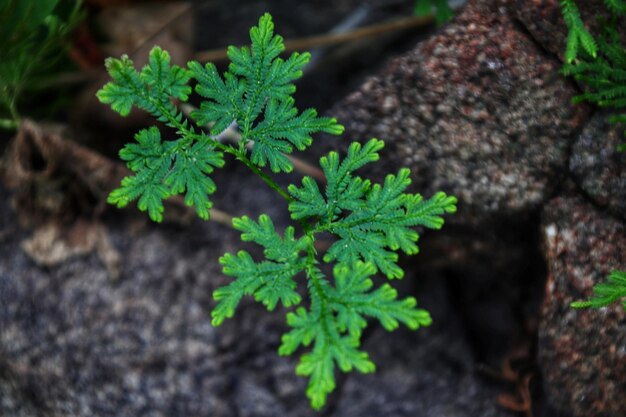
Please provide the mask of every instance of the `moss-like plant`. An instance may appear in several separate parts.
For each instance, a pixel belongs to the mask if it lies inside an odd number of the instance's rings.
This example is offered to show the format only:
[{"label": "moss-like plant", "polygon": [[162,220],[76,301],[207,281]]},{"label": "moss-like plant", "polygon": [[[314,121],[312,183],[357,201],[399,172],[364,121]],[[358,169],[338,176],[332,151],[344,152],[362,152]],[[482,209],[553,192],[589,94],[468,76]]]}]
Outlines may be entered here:
[{"label": "moss-like plant", "polygon": [[[106,65],[113,80],[98,92],[99,99],[124,116],[135,106],[143,109],[176,131],[178,139],[163,142],[157,127],[144,129],[119,153],[134,174],[124,179],[120,187],[110,194],[108,202],[124,207],[133,200],[157,222],[163,219],[163,200],[175,194],[184,194],[186,204],[194,207],[201,218],[208,219],[212,203],[208,197],[217,189],[209,174],[226,163],[223,155],[229,155],[247,166],[284,199],[298,228],[290,226],[279,234],[269,216],[263,214],[256,220],[244,216],[233,221],[233,227],[241,232],[242,240],[254,242],[263,248],[263,258],[257,261],[249,252],[228,253],[220,258],[224,273],[233,278],[232,282],[213,293],[217,304],[212,312],[212,323],[217,326],[233,315],[243,296],[252,296],[272,311],[279,303],[286,307],[299,306],[287,315],[288,332],[283,335],[279,353],[288,356],[301,347],[312,347],[301,359],[295,373],[309,377],[307,393],[313,408],[320,409],[335,386],[335,367],[347,371],[373,372],[375,368],[367,353],[359,349],[361,336],[369,317],[378,320],[386,330],[394,330],[401,322],[412,329],[430,325],[431,318],[428,312],[418,308],[414,297],[399,299],[397,291],[387,284],[376,287],[371,277],[380,271],[390,279],[402,278],[404,272],[398,264],[398,251],[416,255],[418,235],[415,225],[439,230],[443,224],[442,214],[456,211],[456,199],[441,192],[428,199],[405,191],[411,182],[408,168],[387,176],[381,185],[357,176],[357,170],[378,160],[384,142],[373,138],[365,144],[352,143],[343,159],[337,152],[331,152],[319,160],[327,182],[323,188],[312,177],[304,177],[301,184],[282,189],[263,168],[268,167],[273,173],[292,172],[293,165],[286,155],[295,149],[303,150],[312,144],[312,135],[318,131],[338,136],[344,129],[334,118],[319,117],[314,109],[299,111],[295,106],[293,81],[300,77],[310,55],[295,53],[286,59],[278,57],[284,49],[283,39],[275,34],[271,16],[266,13],[250,31],[251,47],[229,47],[228,52],[231,64],[222,76],[213,64],[188,63],[187,69],[171,65],[168,53],[157,47],[150,53],[148,65],[138,72],[128,57],[107,60]],[[190,118],[199,125],[212,125],[209,133],[193,126],[172,101],[187,101],[192,92],[191,79],[197,82],[194,90],[205,99]],[[234,123],[238,126],[242,137],[237,145],[223,144],[217,136]],[[323,255],[318,252],[314,244],[321,234],[332,234],[338,238]],[[300,276],[304,277],[309,300],[305,305],[296,280]],[[332,277],[323,272],[322,263],[333,263]]]},{"label": "moss-like plant", "polygon": [[[626,14],[626,3],[621,0],[605,0],[606,5],[613,12],[613,20],[609,22],[604,22],[601,36],[596,40],[587,30],[581,18],[577,7],[573,0],[561,0],[563,15],[569,31],[565,56],[566,62],[562,70],[565,75],[572,76],[584,85],[589,90],[573,98],[575,103],[588,102],[598,106],[615,110],[617,114],[609,120],[615,123],[626,123],[626,67],[626,47],[622,42],[616,28]],[[626,151],[626,143],[619,146],[619,151]]]}]

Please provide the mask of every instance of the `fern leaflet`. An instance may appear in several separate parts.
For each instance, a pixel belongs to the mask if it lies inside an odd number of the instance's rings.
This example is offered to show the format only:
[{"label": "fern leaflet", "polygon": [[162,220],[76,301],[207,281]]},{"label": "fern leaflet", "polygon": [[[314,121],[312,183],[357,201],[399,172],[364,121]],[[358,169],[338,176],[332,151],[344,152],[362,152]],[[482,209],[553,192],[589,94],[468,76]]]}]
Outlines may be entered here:
[{"label": "fern leaflet", "polygon": [[385,145],[380,140],[372,139],[363,146],[354,142],[349,148],[347,157],[340,163],[337,153],[333,152],[319,161],[327,178],[326,197],[323,197],[316,183],[309,177],[304,177],[302,187],[290,186],[289,190],[296,200],[289,205],[293,219],[313,217],[320,219],[316,231],[333,233],[341,238],[332,245],[324,257],[325,262],[336,260],[343,263],[353,263],[360,260],[372,263],[389,278],[400,278],[404,275],[397,263],[398,256],[394,251],[401,250],[409,255],[418,253],[417,240],[420,235],[410,227],[421,226],[437,229],[443,225],[441,214],[455,212],[456,198],[439,193],[429,200],[425,200],[418,194],[413,195],[403,193],[411,182],[408,169],[401,169],[397,175],[388,175],[383,185],[375,184],[352,174],[355,170],[370,162],[378,160],[378,151]]},{"label": "fern leaflet", "polygon": [[208,176],[215,167],[222,167],[224,163],[221,153],[213,151],[206,141],[201,140],[190,146],[185,139],[162,143],[159,130],[155,127],[140,131],[135,137],[137,143],[127,144],[120,152],[121,159],[126,161],[128,166],[136,175],[123,178],[121,187],[109,194],[108,202],[124,208],[130,202],[139,198],[138,208],[142,211],[148,211],[150,218],[158,222],[162,221],[164,207],[162,202],[170,196],[186,192],[185,203],[189,206],[194,206],[200,219],[208,219],[212,204],[207,196],[216,190],[215,184]]},{"label": "fern leaflet", "polygon": [[567,39],[567,43],[565,57],[567,63],[571,63],[575,61],[581,48],[589,55],[595,58],[597,55],[597,45],[593,37],[586,28],[581,18],[579,10],[574,0],[561,0],[562,13],[566,24],[569,30]]},{"label": "fern leaflet", "polygon": [[626,272],[616,270],[611,272],[608,278],[608,282],[595,285],[593,289],[595,294],[588,301],[577,301],[570,304],[575,308],[586,308],[590,307],[595,308],[600,308],[605,307],[617,301],[621,301],[626,312],[626,299]]},{"label": "fern leaflet", "polygon": [[336,135],[344,131],[334,118],[318,117],[315,109],[308,109],[301,113],[296,109],[291,95],[296,91],[292,82],[302,76],[302,68],[310,60],[310,53],[293,53],[286,61],[278,56],[284,49],[283,38],[274,34],[274,27],[270,14],[265,14],[259,21],[259,25],[250,30],[251,48],[229,46],[227,53],[232,62],[222,80],[214,64],[209,63],[204,66],[197,62],[190,62],[189,67],[198,81],[196,92],[206,99],[192,116],[199,124],[214,123],[211,132],[216,136],[235,120],[241,130],[243,144],[249,141],[255,142],[250,159],[257,165],[263,167],[269,164],[272,172],[291,172],[294,167],[284,154],[293,152],[293,148],[303,150],[312,143],[312,133],[323,132]]},{"label": "fern leaflet", "polygon": [[[598,40],[599,54],[596,58],[584,58],[574,64],[565,64],[562,71],[565,75],[572,76],[580,82],[588,86],[588,90],[574,98],[574,103],[589,102],[599,106],[619,110],[626,109],[626,47],[622,44],[619,34],[613,25],[606,24]],[[626,122],[626,114],[622,113],[609,119],[615,123]],[[626,148],[626,143],[617,147],[621,152]]]},{"label": "fern leaflet", "polygon": [[295,373],[310,377],[307,393],[313,408],[318,409],[325,403],[326,397],[335,387],[334,369],[336,365],[345,373],[355,369],[365,374],[375,371],[375,366],[366,353],[359,350],[361,333],[367,324],[366,317],[376,318],[388,330],[394,330],[401,321],[412,329],[429,325],[431,321],[430,315],[425,310],[417,309],[415,299],[411,297],[401,300],[397,300],[397,292],[386,284],[372,291],[373,283],[370,276],[376,272],[375,266],[369,263],[357,262],[353,264],[338,264],[333,271],[335,286],[331,285],[317,267],[311,267],[308,271],[311,305],[308,310],[302,307],[287,315],[287,323],[294,329],[284,335],[279,351],[280,355],[290,355],[301,346],[313,345],[312,352],[303,355]]}]

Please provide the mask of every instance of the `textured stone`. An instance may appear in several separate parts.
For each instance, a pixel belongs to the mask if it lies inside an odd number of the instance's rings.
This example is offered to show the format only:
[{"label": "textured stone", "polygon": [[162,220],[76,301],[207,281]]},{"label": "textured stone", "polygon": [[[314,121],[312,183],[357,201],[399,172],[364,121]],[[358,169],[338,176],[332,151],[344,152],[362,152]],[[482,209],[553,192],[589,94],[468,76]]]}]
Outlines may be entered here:
[{"label": "textured stone", "polygon": [[574,145],[570,162],[570,170],[580,188],[592,198],[594,202],[606,208],[614,214],[626,219],[626,152],[617,152],[617,146],[624,141],[624,126],[608,123],[608,114],[604,112],[598,112],[590,121],[578,137]]},{"label": "textured stone", "polygon": [[[189,416],[282,415],[281,408],[267,406],[277,402],[275,393],[268,402],[266,391],[257,387],[272,386],[274,364],[286,362],[292,372],[279,374],[297,389],[291,395],[303,399],[304,381],[293,374],[294,359],[279,358],[276,351],[284,325],[284,315],[280,311],[270,314],[251,300],[243,300],[238,319],[227,322],[219,329],[210,326],[211,293],[215,288],[229,281],[221,272],[217,258],[226,251],[234,251],[241,246],[237,233],[212,223],[199,223],[187,230],[157,225],[134,233],[133,222],[108,224],[113,243],[124,255],[120,279],[113,280],[94,255],[65,261],[58,267],[43,269],[30,262],[18,245],[26,233],[15,230],[15,214],[10,212],[7,193],[1,191],[0,234],[4,236],[0,242],[0,398],[0,415],[37,417],[41,415],[82,417],[107,416]],[[254,407],[236,399],[249,395],[260,400]],[[246,196],[231,191],[227,201],[246,201]],[[263,202],[268,193],[257,193],[258,200]],[[267,410],[267,414],[258,414],[255,410]],[[251,376],[241,376],[251,369]]]},{"label": "textured stone", "polygon": [[504,1],[471,1],[452,23],[405,55],[393,60],[377,75],[368,79],[360,88],[337,105],[331,113],[346,125],[347,138],[341,143],[377,137],[386,141],[388,148],[383,154],[384,163],[378,164],[377,173],[389,172],[402,165],[412,168],[416,189],[428,195],[442,189],[460,198],[460,215],[471,213],[479,216],[510,215],[537,209],[547,200],[567,168],[568,150],[575,133],[586,119],[588,113],[583,106],[571,106],[571,98],[577,92],[559,73],[560,63],[545,54],[516,22]]},{"label": "textured stone", "polygon": [[[189,229],[157,224],[137,230],[132,222],[110,221],[106,223],[113,243],[123,254],[120,279],[112,280],[95,255],[72,258],[53,268],[42,268],[32,263],[16,244],[26,233],[15,230],[6,192],[0,188],[0,303],[0,415],[20,417],[109,417],[204,416],[219,417],[242,416],[308,416],[321,415],[312,411],[305,396],[306,380],[293,374],[297,357],[278,357],[277,350],[281,334],[285,331],[284,310],[269,312],[249,298],[244,299],[235,317],[216,329],[210,326],[211,292],[229,279],[221,274],[217,258],[225,251],[235,251],[242,245],[235,231],[227,231],[217,224],[196,222]],[[427,331],[388,334],[379,329],[364,348],[373,351],[379,370],[378,374],[362,377],[355,374],[340,376],[338,390],[329,399],[329,407],[321,416],[362,417],[364,410],[403,410],[399,415],[432,406],[429,416],[462,416],[465,408],[485,416],[511,416],[496,406],[497,391],[474,374],[474,361],[452,308],[436,289],[421,295],[438,320],[437,325]],[[241,187],[229,187],[225,199],[247,206],[253,193],[260,204],[251,211],[273,211],[262,188],[238,172]],[[391,382],[400,374],[403,386],[399,391]],[[381,395],[370,396],[372,386],[378,386]],[[345,400],[341,389],[345,383],[348,389]],[[438,279],[439,289],[447,284]],[[353,404],[360,393],[366,395]]]},{"label": "textured stone", "polygon": [[549,273],[539,333],[539,359],[549,400],[558,408],[578,417],[604,416],[618,417],[626,415],[626,315],[619,304],[598,310],[575,310],[570,307],[570,302],[587,297],[591,294],[593,285],[605,281],[608,274],[612,269],[626,269],[626,229],[625,224],[604,212],[599,211],[579,197],[560,197],[555,199],[546,207],[542,227],[545,238],[545,250]]}]

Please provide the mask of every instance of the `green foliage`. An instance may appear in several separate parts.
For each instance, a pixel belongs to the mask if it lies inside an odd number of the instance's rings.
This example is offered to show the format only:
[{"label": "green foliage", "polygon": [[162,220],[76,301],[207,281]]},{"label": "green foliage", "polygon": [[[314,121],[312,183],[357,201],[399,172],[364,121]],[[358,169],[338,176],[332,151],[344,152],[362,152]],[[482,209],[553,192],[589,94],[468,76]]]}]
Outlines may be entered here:
[{"label": "green foliage", "polygon": [[113,81],[105,85],[97,94],[101,102],[111,105],[112,109],[126,117],[134,105],[148,112],[167,125],[176,129],[181,138],[163,143],[156,127],[141,131],[136,137],[137,143],[129,144],[120,152],[120,156],[135,174],[124,179],[121,186],[110,194],[108,201],[122,208],[135,199],[139,199],[138,208],[143,211],[147,210],[152,220],[159,222],[163,219],[163,200],[173,195],[185,193],[185,204],[194,206],[200,218],[208,219],[212,204],[208,197],[216,190],[216,185],[208,176],[215,168],[224,166],[222,150],[216,149],[215,142],[203,133],[197,133],[171,100],[186,101],[193,90],[188,84],[191,78],[191,72],[176,65],[171,65],[171,58],[167,52],[155,46],[150,53],[148,63],[139,73],[126,55],[119,59],[110,58],[106,60],[106,67]]},{"label": "green foliage", "polygon": [[[380,158],[378,152],[383,146],[383,141],[372,139],[364,145],[353,143],[342,162],[335,151],[319,160],[327,180],[324,198],[315,180],[304,176],[302,188],[291,184],[288,189],[294,200],[288,205],[293,219],[306,221],[308,226],[300,239],[294,239],[294,228],[287,228],[284,239],[278,236],[268,216],[261,216],[258,223],[244,217],[233,222],[234,227],[243,232],[242,240],[254,242],[264,247],[265,260],[256,264],[249,253],[241,251],[235,256],[227,253],[221,260],[226,274],[237,277],[231,284],[216,291],[213,297],[220,302],[213,311],[213,324],[218,325],[232,315],[242,296],[251,295],[272,310],[280,299],[285,307],[301,303],[293,278],[302,271],[307,276],[310,305],[309,311],[302,307],[287,315],[287,322],[294,329],[285,335],[279,351],[281,355],[291,354],[300,346],[314,345],[312,352],[302,356],[297,374],[311,377],[307,393],[315,409],[324,405],[327,394],[334,389],[334,366],[345,372],[356,369],[362,372],[373,372],[374,368],[366,353],[359,351],[361,331],[367,324],[366,317],[376,318],[388,331],[397,328],[400,321],[413,329],[431,324],[430,316],[425,310],[417,309],[414,298],[398,300],[396,292],[388,283],[374,290],[370,276],[380,271],[390,278],[401,278],[404,272],[397,264],[399,249],[411,255],[417,253],[418,233],[409,227],[420,226],[438,229],[444,224],[441,215],[456,211],[456,198],[439,193],[426,201],[418,194],[403,193],[410,183],[409,170],[401,169],[398,175],[388,175],[383,184],[374,184],[353,174],[355,170]],[[316,234],[331,233],[339,238],[321,259],[325,262],[336,262],[333,272],[334,282],[328,280],[318,265],[317,254],[313,245]]]},{"label": "green foliage", "polygon": [[295,231],[293,227],[287,227],[283,238],[278,235],[270,218],[266,215],[261,215],[257,224],[246,216],[233,220],[233,228],[242,231],[242,240],[254,242],[264,247],[265,262],[255,263],[250,254],[242,250],[235,256],[228,253],[219,259],[223,266],[224,274],[238,278],[230,284],[215,291],[213,298],[219,302],[212,313],[212,324],[218,326],[226,319],[233,316],[235,309],[243,295],[253,295],[257,301],[262,302],[271,312],[280,300],[285,307],[300,303],[301,299],[300,295],[295,291],[296,283],[292,278],[306,268],[306,258],[300,255],[313,243],[309,235],[296,240],[294,236]]},{"label": "green foliage", "polygon": [[124,207],[134,200],[139,199],[138,206],[140,210],[148,212],[151,219],[158,222],[162,221],[164,208],[163,201],[172,195],[185,193],[185,203],[189,206],[194,206],[199,217],[203,219],[209,219],[209,210],[212,206],[208,196],[216,190],[216,185],[208,176],[215,167],[221,167],[225,164],[221,153],[214,150],[207,140],[200,140],[190,145],[183,139],[162,143],[159,130],[155,127],[140,131],[135,137],[137,143],[127,144],[120,152],[120,156],[135,174],[122,180],[121,187],[113,191],[108,198],[109,203]]},{"label": "green foliage", "polygon": [[397,300],[397,292],[387,284],[372,290],[374,284],[369,277],[377,271],[373,264],[358,262],[351,265],[339,264],[333,270],[334,286],[329,283],[319,269],[313,267],[310,272],[312,280],[310,285],[311,303],[309,310],[302,307],[287,315],[287,322],[293,329],[284,335],[278,352],[282,355],[290,355],[301,346],[313,345],[311,352],[303,355],[297,368],[296,373],[310,378],[307,394],[311,400],[312,408],[318,409],[325,403],[327,394],[335,388],[334,367],[338,366],[341,371],[348,372],[355,369],[363,373],[370,373],[375,370],[375,366],[366,353],[359,350],[361,333],[367,324],[367,316],[376,319],[388,330],[396,330],[400,321],[412,329],[430,325],[431,321],[430,315],[424,310],[416,308],[416,301],[413,297]]},{"label": "green foliage", "polygon": [[565,57],[567,63],[572,63],[577,57],[581,49],[593,58],[597,57],[597,45],[593,37],[586,28],[581,18],[578,8],[573,0],[561,0],[562,13],[566,24],[569,29]]},{"label": "green foliage", "polygon": [[626,284],[626,272],[616,270],[611,272],[608,278],[608,282],[595,285],[593,289],[594,291],[594,296],[586,301],[577,301],[570,304],[575,308],[600,308],[605,307],[615,302],[622,302],[625,312],[626,310]]},{"label": "green foliage", "polygon": [[[215,191],[215,184],[208,176],[214,168],[223,166],[225,153],[244,163],[288,201],[291,217],[299,223],[299,236],[292,225],[279,234],[268,215],[261,215],[256,221],[245,216],[233,220],[233,227],[241,232],[242,240],[255,243],[263,248],[263,258],[255,260],[252,254],[243,250],[235,254],[227,253],[220,258],[224,273],[234,279],[213,293],[217,304],[212,312],[212,324],[218,326],[233,315],[244,296],[251,296],[272,312],[280,303],[284,308],[298,307],[287,315],[288,332],[283,336],[279,354],[288,356],[303,346],[312,348],[301,357],[296,373],[310,378],[307,393],[314,409],[320,409],[335,386],[335,370],[373,372],[375,367],[366,353],[359,349],[362,332],[370,319],[378,320],[385,329],[394,331],[401,323],[412,329],[430,325],[429,312],[418,308],[414,297],[401,299],[389,284],[375,286],[372,276],[380,271],[389,278],[401,278],[404,274],[398,263],[398,252],[418,253],[416,225],[438,230],[443,224],[442,215],[456,211],[456,198],[440,193],[429,199],[405,192],[411,183],[409,170],[403,168],[395,175],[388,175],[382,184],[375,184],[354,174],[359,168],[378,160],[384,142],[373,139],[364,144],[352,143],[344,160],[334,151],[319,160],[328,181],[323,191],[311,177],[304,177],[301,186],[290,185],[285,192],[261,169],[268,165],[273,172],[289,172],[293,167],[285,154],[308,147],[315,132],[339,134],[344,130],[333,118],[319,118],[313,108],[300,112],[295,108],[293,80],[299,78],[310,55],[295,53],[285,60],[278,56],[284,49],[282,38],[273,34],[272,18],[266,14],[250,32],[252,48],[229,48],[228,54],[232,62],[225,74],[221,77],[213,64],[188,63],[189,70],[171,65],[169,54],[157,47],[152,50],[147,66],[138,72],[128,57],[107,60],[106,65],[112,79],[98,94],[99,99],[121,114],[126,116],[135,105],[177,131],[178,139],[163,142],[157,127],[144,129],[119,154],[133,172],[109,197],[110,202],[122,207],[137,199],[139,208],[148,212],[153,221],[162,221],[163,201],[171,195],[185,193],[185,202],[196,209],[201,218],[208,218],[211,205],[209,195]],[[192,91],[188,84],[192,78],[197,81],[196,92],[206,99],[192,116],[199,124],[212,126],[211,136],[196,128],[180,112],[173,102],[187,100]],[[242,138],[236,146],[219,142],[219,135],[234,123],[239,126]],[[315,243],[320,234],[336,236],[336,240],[325,253],[318,253]],[[298,288],[299,277],[306,281],[308,301],[304,306],[303,288]],[[331,276],[326,275],[323,263],[333,263]],[[246,144],[251,142],[254,146],[249,157]]]},{"label": "green foliage", "polygon": [[[587,55],[576,58],[575,54],[567,59],[562,71],[565,75],[572,76],[586,87],[586,91],[574,98],[574,103],[589,102],[599,106],[620,111],[626,110],[626,47],[622,42],[616,28],[616,21],[610,23],[604,22],[603,32],[598,39],[597,46],[592,56]],[[606,0],[607,6],[616,13],[626,13],[626,3],[619,0]],[[615,116],[609,120],[615,123],[621,123],[626,122],[626,112]],[[626,143],[618,147],[618,151],[626,151]],[[570,30],[569,37],[573,36],[573,30]],[[564,13],[568,9],[564,8]]]},{"label": "green foliage", "polygon": [[[105,63],[107,70],[113,81],[105,85],[97,94],[100,101],[111,105],[112,109],[123,116],[127,116],[134,105],[150,113],[160,121],[166,123],[171,127],[178,128],[178,124],[183,120],[182,115],[172,103],[171,98],[185,102],[193,90],[188,84],[191,78],[191,72],[175,65],[171,65],[170,54],[158,47],[154,47],[149,54],[149,62],[139,73],[134,67],[134,63],[126,55],[120,59],[108,58]],[[183,128],[179,133],[185,133]]]},{"label": "green foliage", "polygon": [[324,132],[337,135],[343,133],[343,128],[332,118],[319,118],[315,109],[308,109],[301,113],[294,107],[294,101],[291,96],[295,91],[295,86],[291,83],[302,76],[302,68],[310,60],[310,53],[294,53],[286,60],[279,58],[279,54],[285,50],[282,37],[273,33],[274,27],[270,15],[267,14],[260,19],[258,27],[250,29],[251,47],[229,47],[227,53],[231,63],[222,80],[214,64],[208,63],[204,67],[197,62],[190,62],[189,66],[198,82],[195,92],[207,99],[192,116],[198,122],[202,124],[214,123],[211,133],[218,134],[235,121],[241,129],[242,143],[253,140],[255,144],[251,157],[252,162],[262,167],[268,164],[273,172],[292,172],[293,166],[284,154],[291,153],[294,147],[301,151],[312,143],[311,135],[317,132]]},{"label": "green foliage", "polygon": [[18,101],[35,77],[44,75],[52,66],[61,54],[68,36],[83,16],[80,10],[81,1],[47,0],[0,0],[0,127],[16,127],[19,120]]},{"label": "green foliage", "polygon": [[414,10],[414,14],[417,16],[430,16],[434,8],[435,11],[435,18],[438,25],[442,25],[454,17],[454,12],[448,3],[448,0],[416,0]]},{"label": "green foliage", "polygon": [[409,227],[420,225],[437,229],[444,223],[440,214],[454,212],[456,199],[441,193],[426,201],[419,194],[413,195],[402,193],[411,183],[409,169],[401,169],[397,175],[387,175],[384,184],[373,184],[352,174],[355,170],[370,162],[378,160],[378,152],[383,146],[383,142],[373,138],[363,146],[354,142],[349,148],[347,157],[341,163],[337,153],[333,152],[319,161],[327,179],[326,196],[323,197],[316,183],[309,177],[304,177],[302,187],[290,186],[289,191],[296,200],[288,205],[294,219],[313,217],[320,223],[315,230],[329,232],[338,236],[339,240],[332,245],[324,257],[325,262],[335,261],[351,264],[361,260],[372,264],[389,278],[401,278],[404,274],[396,263],[399,256],[394,252],[400,250],[410,255],[418,253],[417,240],[419,235]]},{"label": "green foliage", "polygon": [[605,0],[606,5],[613,13],[618,14],[626,14],[626,2],[623,0]]},{"label": "green foliage", "polygon": [[[251,165],[263,167],[268,163],[274,172],[290,172],[293,167],[285,154],[291,153],[294,147],[303,151],[312,141],[311,135],[317,132],[340,134],[344,129],[332,118],[318,117],[314,108],[298,113],[291,95],[296,91],[292,81],[302,76],[302,66],[307,63],[310,55],[294,53],[287,60],[277,57],[284,49],[282,37],[273,34],[273,22],[267,13],[251,31],[252,48],[229,47],[228,54],[232,62],[223,78],[217,72],[216,66],[210,63],[203,66],[196,62],[190,62],[188,70],[172,64],[169,54],[157,46],[150,52],[149,63],[138,72],[127,55],[119,59],[107,58],[106,66],[112,80],[98,92],[98,98],[123,116],[128,115],[134,105],[142,109],[177,131],[180,139],[162,144],[161,151],[147,164],[141,159],[134,165],[133,158],[142,156],[131,151],[122,156],[137,175],[125,179],[121,187],[110,195],[109,202],[122,207],[139,197],[139,210],[147,210],[153,220],[161,222],[163,215],[163,200],[172,195],[186,193],[185,202],[195,207],[201,218],[208,219],[211,204],[208,196],[215,191],[215,184],[207,176],[214,167],[222,167],[222,152],[230,153]],[[216,136],[235,121],[241,129],[241,140],[237,148],[227,146],[194,128],[174,104],[173,100],[186,102],[193,89],[188,85],[192,77],[197,81],[196,92],[205,98],[199,110],[192,113],[192,118],[201,125],[212,124],[211,133]],[[184,167],[191,167],[202,149],[206,150],[203,167],[190,171]],[[245,144],[254,140],[254,146],[249,159]]]}]

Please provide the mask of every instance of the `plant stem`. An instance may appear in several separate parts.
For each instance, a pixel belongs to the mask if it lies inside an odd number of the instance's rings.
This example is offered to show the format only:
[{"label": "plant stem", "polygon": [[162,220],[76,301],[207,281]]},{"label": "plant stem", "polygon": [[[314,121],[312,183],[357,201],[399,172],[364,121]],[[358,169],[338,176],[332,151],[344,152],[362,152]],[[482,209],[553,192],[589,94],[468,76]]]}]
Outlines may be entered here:
[{"label": "plant stem", "polygon": [[293,202],[295,200],[284,190],[268,175],[264,172],[259,169],[244,153],[226,145],[216,142],[220,144],[220,149],[224,150],[224,152],[229,153],[233,155],[239,160],[243,163],[263,180],[269,187],[275,191],[280,195],[289,203]]},{"label": "plant stem", "polygon": [[[434,16],[413,16],[389,22],[356,29],[350,32],[325,34],[304,38],[289,40],[285,41],[285,52],[310,49],[315,47],[328,46],[363,39],[369,37],[380,35],[390,32],[404,30],[431,24],[434,20]],[[227,59],[227,50],[223,48],[196,53],[196,60],[203,62],[214,62]]]}]

